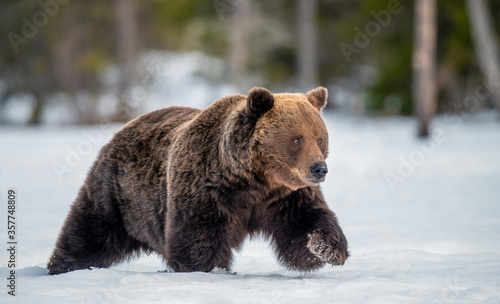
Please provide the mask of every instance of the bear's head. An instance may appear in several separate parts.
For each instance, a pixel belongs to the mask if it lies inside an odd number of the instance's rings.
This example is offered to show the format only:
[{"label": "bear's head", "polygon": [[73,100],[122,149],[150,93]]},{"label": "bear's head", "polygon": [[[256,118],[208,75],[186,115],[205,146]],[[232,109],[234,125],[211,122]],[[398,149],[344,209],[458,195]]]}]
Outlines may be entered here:
[{"label": "bear's head", "polygon": [[267,180],[270,184],[278,186],[285,186],[293,190],[309,186],[314,186],[324,181],[327,170],[327,166],[325,162],[328,152],[328,133],[320,112],[327,102],[327,90],[321,86],[305,94],[271,94],[268,90],[261,88],[253,88],[249,93],[247,100],[246,112],[257,119],[254,133],[257,143],[257,147]]}]

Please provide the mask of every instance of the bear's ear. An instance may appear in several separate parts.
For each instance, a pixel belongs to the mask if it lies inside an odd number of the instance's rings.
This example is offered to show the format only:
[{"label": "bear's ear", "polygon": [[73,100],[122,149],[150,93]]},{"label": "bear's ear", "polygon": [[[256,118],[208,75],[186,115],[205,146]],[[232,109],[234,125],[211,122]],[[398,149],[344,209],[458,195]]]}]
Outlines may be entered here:
[{"label": "bear's ear", "polygon": [[323,87],[319,87],[315,89],[310,91],[309,91],[306,95],[310,103],[321,112],[322,108],[326,106],[327,102],[327,89]]},{"label": "bear's ear", "polygon": [[260,117],[269,110],[273,108],[274,104],[274,98],[270,91],[264,88],[256,87],[251,89],[248,95],[247,106],[249,113],[255,115],[256,117]]}]

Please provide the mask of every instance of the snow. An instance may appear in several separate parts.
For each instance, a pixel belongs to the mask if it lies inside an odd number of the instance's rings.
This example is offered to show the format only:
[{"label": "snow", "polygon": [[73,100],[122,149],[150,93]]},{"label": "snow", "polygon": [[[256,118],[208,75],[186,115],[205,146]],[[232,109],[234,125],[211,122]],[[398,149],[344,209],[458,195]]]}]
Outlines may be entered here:
[{"label": "snow", "polygon": [[[335,113],[324,112],[330,135],[329,173],[322,187],[329,205],[336,213],[349,242],[351,255],[343,267],[325,267],[316,272],[303,274],[286,270],[277,263],[267,241],[259,239],[247,241],[243,249],[236,253],[231,273],[219,270],[209,273],[170,273],[156,255],[143,256],[107,269],[82,270],[51,277],[44,268],[70,206],[100,148],[121,125],[74,127],[47,126],[38,128],[0,126],[0,238],[2,245],[0,251],[1,303],[330,303],[500,303],[500,126],[497,113],[485,113],[474,116],[463,115],[436,118],[433,127],[435,131],[432,142],[422,143],[414,139],[415,123],[411,118],[375,118],[355,119]],[[17,285],[16,298],[7,295],[6,204],[8,187],[14,187],[18,193],[17,215],[18,219]],[[56,174],[53,168],[63,164],[69,171]],[[386,177],[391,174],[397,178],[391,186]]]}]

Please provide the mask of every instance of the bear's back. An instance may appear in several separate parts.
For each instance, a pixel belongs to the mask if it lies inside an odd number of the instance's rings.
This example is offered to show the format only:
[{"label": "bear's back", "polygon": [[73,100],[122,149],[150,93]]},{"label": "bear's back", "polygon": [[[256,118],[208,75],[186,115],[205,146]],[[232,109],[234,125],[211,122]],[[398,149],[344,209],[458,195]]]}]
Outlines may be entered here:
[{"label": "bear's back", "polygon": [[185,107],[169,107],[145,114],[131,121],[123,127],[120,131],[116,133],[112,141],[114,149],[118,154],[119,158],[126,156],[132,156],[135,161],[139,161],[151,158],[151,153],[157,152],[162,153],[165,148],[167,148],[171,140],[172,132],[179,126],[195,117],[202,110]]}]

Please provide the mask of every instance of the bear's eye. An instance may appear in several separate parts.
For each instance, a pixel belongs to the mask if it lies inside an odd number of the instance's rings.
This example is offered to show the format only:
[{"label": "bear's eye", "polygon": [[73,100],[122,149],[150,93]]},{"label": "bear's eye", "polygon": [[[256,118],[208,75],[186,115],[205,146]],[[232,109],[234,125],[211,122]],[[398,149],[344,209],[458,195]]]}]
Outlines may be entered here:
[{"label": "bear's eye", "polygon": [[302,142],[302,138],[295,138],[294,140],[293,138],[293,143],[296,145],[300,145]]},{"label": "bear's eye", "polygon": [[321,140],[323,139],[318,139],[317,143],[319,144],[317,145],[321,145],[323,141]]}]

